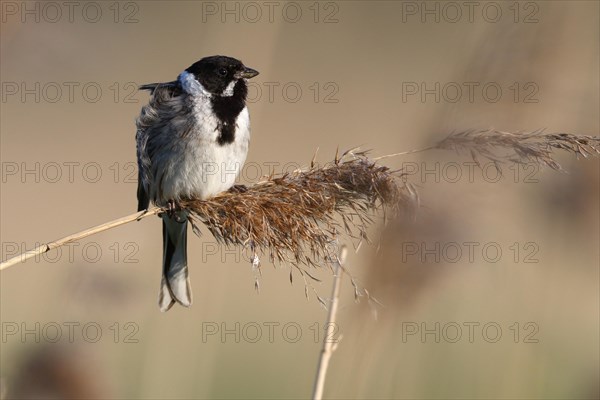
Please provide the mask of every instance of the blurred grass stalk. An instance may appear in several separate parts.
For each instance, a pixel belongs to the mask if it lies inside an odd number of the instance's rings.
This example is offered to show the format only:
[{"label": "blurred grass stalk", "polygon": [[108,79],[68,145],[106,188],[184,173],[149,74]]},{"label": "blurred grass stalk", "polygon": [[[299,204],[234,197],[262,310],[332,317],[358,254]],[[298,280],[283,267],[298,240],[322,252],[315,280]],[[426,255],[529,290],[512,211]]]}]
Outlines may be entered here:
[{"label": "blurred grass stalk", "polygon": [[344,244],[340,249],[340,251],[334,267],[334,279],[330,305],[327,320],[325,325],[326,329],[323,339],[323,346],[320,355],[313,391],[313,400],[322,400],[325,381],[330,359],[333,353],[336,349],[341,337],[337,339],[332,339],[335,332],[335,326],[339,301],[339,296],[343,272],[342,268],[347,255],[347,248]]}]

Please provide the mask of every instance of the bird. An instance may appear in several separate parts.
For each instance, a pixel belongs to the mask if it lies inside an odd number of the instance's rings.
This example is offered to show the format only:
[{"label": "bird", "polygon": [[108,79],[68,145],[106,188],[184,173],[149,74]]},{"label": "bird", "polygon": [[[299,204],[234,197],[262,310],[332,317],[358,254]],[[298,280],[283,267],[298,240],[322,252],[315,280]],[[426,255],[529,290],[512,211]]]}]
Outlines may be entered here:
[{"label": "bird", "polygon": [[138,166],[138,211],[147,211],[151,203],[169,210],[161,214],[163,239],[163,265],[159,296],[159,309],[165,313],[176,303],[189,308],[193,302],[187,263],[187,242],[188,212],[177,205],[180,201],[186,199],[207,199],[232,188],[247,156],[250,137],[250,119],[246,101],[248,90],[248,80],[260,73],[244,65],[239,59],[218,55],[202,58],[180,73],[175,81],[140,85],[139,89],[150,91],[150,97],[136,121],[136,142]]}]

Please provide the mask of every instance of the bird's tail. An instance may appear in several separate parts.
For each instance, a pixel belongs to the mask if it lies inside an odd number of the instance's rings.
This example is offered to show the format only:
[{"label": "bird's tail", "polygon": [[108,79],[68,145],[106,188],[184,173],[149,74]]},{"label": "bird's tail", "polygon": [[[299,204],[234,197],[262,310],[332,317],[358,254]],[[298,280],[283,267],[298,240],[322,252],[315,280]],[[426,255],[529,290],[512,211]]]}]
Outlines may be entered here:
[{"label": "bird's tail", "polygon": [[171,217],[165,213],[162,217],[163,221],[163,241],[164,245],[163,262],[163,274],[161,282],[161,287],[159,295],[159,306],[161,311],[165,312],[169,310],[176,301],[187,308],[192,304],[192,297],[187,264],[187,217],[181,210]]}]

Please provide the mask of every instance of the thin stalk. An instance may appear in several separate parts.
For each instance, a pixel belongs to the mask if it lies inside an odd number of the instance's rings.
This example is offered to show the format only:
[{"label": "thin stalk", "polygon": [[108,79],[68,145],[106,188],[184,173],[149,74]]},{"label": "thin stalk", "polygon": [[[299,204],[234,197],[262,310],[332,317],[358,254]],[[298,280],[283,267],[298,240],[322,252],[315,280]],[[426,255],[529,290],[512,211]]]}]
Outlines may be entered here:
[{"label": "thin stalk", "polygon": [[40,255],[69,243],[75,242],[84,238],[95,234],[104,231],[135,221],[140,220],[149,216],[158,214],[162,209],[158,207],[154,207],[146,211],[139,212],[122,217],[118,219],[107,222],[79,232],[45,244],[43,244],[33,249],[13,257],[1,263],[0,264],[0,270],[3,270],[11,266],[25,261],[30,258]]},{"label": "thin stalk", "polygon": [[337,340],[332,339],[335,332],[335,326],[339,301],[339,295],[343,273],[342,268],[347,254],[347,250],[346,246],[342,246],[336,263],[334,268],[334,281],[333,285],[331,303],[328,314],[326,325],[326,331],[323,340],[323,344],[318,363],[312,398],[314,400],[321,400],[322,398],[326,376],[330,359],[337,346]]}]

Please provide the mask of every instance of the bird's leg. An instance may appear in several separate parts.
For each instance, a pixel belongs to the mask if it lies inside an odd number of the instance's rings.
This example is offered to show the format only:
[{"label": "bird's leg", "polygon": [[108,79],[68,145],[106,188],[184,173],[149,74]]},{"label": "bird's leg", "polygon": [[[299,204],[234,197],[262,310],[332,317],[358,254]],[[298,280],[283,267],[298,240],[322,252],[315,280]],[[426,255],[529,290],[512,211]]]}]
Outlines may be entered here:
[{"label": "bird's leg", "polygon": [[173,218],[173,216],[177,208],[174,200],[168,200],[167,203],[167,215],[170,217],[168,218]]}]

